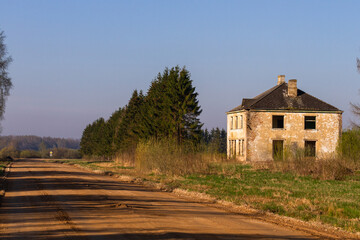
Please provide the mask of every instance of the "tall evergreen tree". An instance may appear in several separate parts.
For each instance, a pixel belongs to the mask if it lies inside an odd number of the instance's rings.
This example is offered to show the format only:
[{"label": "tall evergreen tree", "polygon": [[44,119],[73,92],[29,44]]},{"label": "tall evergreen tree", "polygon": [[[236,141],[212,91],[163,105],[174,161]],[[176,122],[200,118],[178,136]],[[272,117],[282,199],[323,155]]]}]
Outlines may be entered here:
[{"label": "tall evergreen tree", "polygon": [[111,156],[115,156],[116,153],[119,148],[116,143],[117,143],[116,136],[118,136],[119,132],[120,125],[124,115],[125,110],[122,108],[120,108],[112,114],[106,123],[107,127],[108,134],[110,145],[110,154]]},{"label": "tall evergreen tree", "polygon": [[93,124],[88,124],[84,130],[83,131],[82,137],[80,143],[80,150],[81,154],[85,156],[89,156],[93,155],[93,150],[92,134]]},{"label": "tall evergreen tree", "polygon": [[105,120],[103,118],[99,118],[91,124],[87,126],[84,130],[80,143],[80,152],[84,155],[101,157],[104,158],[109,157],[110,153],[110,150],[109,146],[111,146],[109,143],[109,137],[108,135],[109,131],[107,131],[106,126]]},{"label": "tall evergreen tree", "polygon": [[169,136],[172,132],[170,131],[172,118],[171,119],[170,110],[168,96],[167,92],[168,90],[168,80],[169,70],[166,68],[161,76],[160,72],[156,79],[152,82],[150,87],[144,100],[143,111],[142,110],[143,118],[143,125],[145,138],[150,137],[161,138],[165,136]]},{"label": "tall evergreen tree", "polygon": [[198,141],[200,140],[202,124],[198,118],[202,111],[197,98],[198,94],[195,90],[195,87],[192,86],[192,81],[190,78],[190,74],[184,66],[181,70],[178,65],[170,69],[168,76],[167,87],[167,91],[170,114],[172,121],[172,126],[169,127],[173,132],[177,139],[178,143],[182,142],[186,139],[190,139]]},{"label": "tall evergreen tree", "polygon": [[139,95],[136,89],[132,95],[131,99],[130,99],[128,104],[125,108],[125,111],[116,136],[115,137],[115,143],[118,148],[117,150],[124,151],[133,150],[136,146],[139,136],[138,124],[141,120],[141,107],[143,103],[144,99],[142,92],[141,91]]},{"label": "tall evergreen tree", "polygon": [[219,152],[222,153],[226,153],[227,151],[227,133],[225,129],[222,129],[220,135],[220,145]]}]

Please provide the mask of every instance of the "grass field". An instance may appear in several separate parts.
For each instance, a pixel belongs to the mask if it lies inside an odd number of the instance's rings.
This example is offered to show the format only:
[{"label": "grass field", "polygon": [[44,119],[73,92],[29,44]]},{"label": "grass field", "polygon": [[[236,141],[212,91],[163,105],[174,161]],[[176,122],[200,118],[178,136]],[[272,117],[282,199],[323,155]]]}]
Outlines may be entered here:
[{"label": "grass field", "polygon": [[119,166],[112,162],[107,162],[76,160],[58,160],[70,164],[78,164],[82,166],[103,171],[121,175],[122,174],[140,177],[147,181],[158,182],[165,184],[173,188],[178,188],[205,193],[217,199],[229,201],[239,205],[245,205],[257,209],[267,211],[281,215],[292,217],[306,221],[313,221],[325,223],[353,232],[360,232],[360,172],[356,172],[344,180],[320,180],[310,177],[298,176],[288,173],[273,172],[268,170],[256,170],[248,165],[231,163],[215,164],[211,165],[209,172],[205,174],[194,174],[176,177],[157,174],[153,173],[149,174],[144,174],[138,173],[135,169]]}]

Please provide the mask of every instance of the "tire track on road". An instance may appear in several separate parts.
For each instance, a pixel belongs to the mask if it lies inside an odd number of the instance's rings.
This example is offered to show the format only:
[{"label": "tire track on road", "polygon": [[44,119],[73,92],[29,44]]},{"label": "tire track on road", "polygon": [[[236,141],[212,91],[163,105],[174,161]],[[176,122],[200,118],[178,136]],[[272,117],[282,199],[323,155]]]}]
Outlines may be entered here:
[{"label": "tire track on road", "polygon": [[[74,230],[74,235],[79,235],[83,233],[81,231],[72,220],[68,213],[60,206],[61,204],[51,195],[44,189],[44,185],[39,178],[36,178],[36,173],[35,175],[33,171],[28,170],[28,171],[31,175],[35,177],[34,180],[37,189],[39,190],[41,194],[40,196],[41,200],[49,206],[55,209],[55,212],[54,219],[69,227],[73,232]],[[64,232],[65,238],[69,240],[75,240],[79,239],[83,240],[87,240],[89,238],[85,238],[82,236],[81,238],[77,238],[73,236],[70,236],[68,233]]]}]

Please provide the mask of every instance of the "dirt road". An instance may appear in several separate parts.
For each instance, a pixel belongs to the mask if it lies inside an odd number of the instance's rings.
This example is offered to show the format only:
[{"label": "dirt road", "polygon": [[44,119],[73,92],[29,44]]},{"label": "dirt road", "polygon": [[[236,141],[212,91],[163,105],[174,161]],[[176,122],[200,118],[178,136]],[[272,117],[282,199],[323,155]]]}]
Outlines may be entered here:
[{"label": "dirt road", "polygon": [[249,217],[230,213],[214,208],[179,198],[173,194],[149,189],[139,185],[121,182],[108,176],[96,175],[80,169],[69,166],[37,160],[27,160],[15,160],[9,175],[7,191],[0,208],[0,239],[143,239],[303,239],[315,239],[307,234],[256,220]]}]

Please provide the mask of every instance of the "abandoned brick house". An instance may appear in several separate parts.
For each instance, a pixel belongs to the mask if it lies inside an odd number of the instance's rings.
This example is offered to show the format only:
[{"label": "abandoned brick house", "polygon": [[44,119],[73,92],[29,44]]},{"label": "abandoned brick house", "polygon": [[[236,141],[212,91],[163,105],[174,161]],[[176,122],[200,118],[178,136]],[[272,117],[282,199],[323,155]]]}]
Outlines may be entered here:
[{"label": "abandoned brick house", "polygon": [[319,158],[329,156],[335,152],[342,128],[342,111],[333,106],[322,101],[312,96],[297,88],[297,80],[293,79],[285,83],[285,75],[279,75],[277,85],[252,99],[243,99],[241,105],[227,112],[227,155],[242,161],[262,161],[271,160],[284,154],[285,149],[289,149],[289,152],[301,148],[306,156]]}]

